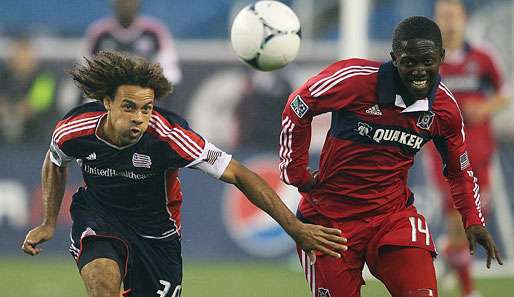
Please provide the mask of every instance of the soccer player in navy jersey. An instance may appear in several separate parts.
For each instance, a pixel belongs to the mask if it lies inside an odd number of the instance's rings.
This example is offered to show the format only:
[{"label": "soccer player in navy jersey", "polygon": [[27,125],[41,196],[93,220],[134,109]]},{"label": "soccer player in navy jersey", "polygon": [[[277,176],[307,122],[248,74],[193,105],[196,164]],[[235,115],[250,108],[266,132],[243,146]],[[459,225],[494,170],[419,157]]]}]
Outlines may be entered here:
[{"label": "soccer player in navy jersey", "polygon": [[182,268],[180,237],[180,209],[182,201],[178,171],[182,167],[195,168],[238,187],[251,202],[271,215],[305,251],[315,260],[314,250],[330,256],[340,257],[339,251],[346,249],[339,230],[300,222],[266,183],[258,176],[189,128],[187,122],[178,115],[155,106],[156,101],[171,92],[171,85],[165,77],[159,64],[152,64],[141,58],[131,58],[115,52],[100,52],[84,65],[78,65],[71,72],[73,79],[86,95],[99,101],[80,105],[72,110],[56,125],[42,171],[44,218],[42,224],[28,232],[22,248],[27,254],[36,255],[42,251],[38,245],[52,238],[65,187],[67,166],[70,161],[76,160],[80,166],[85,183],[74,195],[70,209],[73,222],[70,248],[90,297],[119,297],[121,281],[124,287],[123,295],[133,297],[179,297],[181,292]]},{"label": "soccer player in navy jersey", "polygon": [[[497,54],[489,47],[472,44],[466,40],[465,35],[467,24],[467,15],[466,8],[460,0],[438,0],[435,5],[434,16],[442,32],[443,45],[446,51],[446,58],[439,71],[449,90],[453,92],[458,103],[462,110],[465,127],[467,149],[480,189],[482,209],[486,217],[490,212],[491,186],[490,180],[491,162],[495,149],[495,143],[492,128],[492,117],[509,104],[510,93],[499,67]],[[480,296],[474,285],[471,275],[472,258],[469,253],[466,237],[460,221],[460,216],[453,205],[449,188],[443,177],[440,159],[434,149],[429,149],[435,183],[442,192],[443,204],[447,218],[447,230],[445,244],[441,249],[442,255],[451,268],[457,273],[462,297],[476,297]]]},{"label": "soccer player in navy jersey", "polygon": [[[438,296],[433,260],[436,253],[426,220],[414,207],[414,195],[407,185],[407,176],[415,155],[428,141],[433,140],[444,161],[444,171],[450,185],[453,198],[462,218],[471,250],[475,252],[477,242],[487,250],[487,268],[495,258],[502,265],[502,260],[494,242],[485,227],[485,221],[480,208],[479,192],[466,149],[462,118],[454,97],[439,77],[438,71],[445,55],[439,28],[433,21],[425,17],[416,16],[402,20],[393,33],[391,61],[383,63],[362,59],[349,59],[336,62],[313,77],[291,94],[283,112],[280,154],[281,177],[285,183],[296,186],[303,195],[296,215],[303,221],[339,228],[348,240],[348,249],[339,259],[320,256],[313,265],[302,250],[297,250],[314,297],[360,297],[363,265],[367,264],[372,274],[382,281],[393,297],[419,297]],[[319,171],[308,170],[312,117],[327,112],[332,113],[332,122],[321,153]]]}]

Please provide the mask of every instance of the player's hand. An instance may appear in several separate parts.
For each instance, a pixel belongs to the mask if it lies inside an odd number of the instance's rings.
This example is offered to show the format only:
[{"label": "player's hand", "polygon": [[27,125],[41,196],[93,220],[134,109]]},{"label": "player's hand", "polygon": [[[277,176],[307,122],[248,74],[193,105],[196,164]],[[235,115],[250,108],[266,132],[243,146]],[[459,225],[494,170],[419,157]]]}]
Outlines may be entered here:
[{"label": "player's hand", "polygon": [[496,259],[499,264],[503,266],[503,262],[498,249],[493,239],[487,230],[483,226],[479,225],[473,225],[468,227],[465,231],[469,244],[470,252],[473,256],[475,254],[477,242],[484,247],[487,253],[487,268],[490,268],[492,259]]},{"label": "player's hand", "polygon": [[26,253],[33,256],[39,254],[42,250],[38,245],[46,241],[50,240],[53,236],[55,232],[55,227],[48,225],[41,225],[29,231],[22,245],[22,250]]},{"label": "player's hand", "polygon": [[300,247],[308,254],[311,264],[314,264],[316,260],[316,252],[320,252],[322,254],[338,258],[341,257],[340,251],[346,251],[348,248],[347,244],[347,239],[341,236],[341,230],[317,225],[301,223],[301,224],[297,230],[292,236]]},{"label": "player's hand", "polygon": [[309,167],[307,167],[307,170],[310,176],[310,178],[308,182],[297,189],[301,192],[310,192],[314,187],[318,185],[319,181],[319,170],[314,170]]}]

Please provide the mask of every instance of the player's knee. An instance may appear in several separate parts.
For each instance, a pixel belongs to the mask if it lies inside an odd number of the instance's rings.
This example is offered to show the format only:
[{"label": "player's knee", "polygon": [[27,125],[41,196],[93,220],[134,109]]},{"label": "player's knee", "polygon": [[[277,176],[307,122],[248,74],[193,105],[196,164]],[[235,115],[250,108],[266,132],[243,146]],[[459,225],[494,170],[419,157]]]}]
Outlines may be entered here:
[{"label": "player's knee", "polygon": [[85,283],[89,297],[118,297],[119,295],[121,283],[121,277],[119,268],[117,263],[111,259],[102,258],[98,259],[95,259],[84,266],[81,271],[81,275]]}]

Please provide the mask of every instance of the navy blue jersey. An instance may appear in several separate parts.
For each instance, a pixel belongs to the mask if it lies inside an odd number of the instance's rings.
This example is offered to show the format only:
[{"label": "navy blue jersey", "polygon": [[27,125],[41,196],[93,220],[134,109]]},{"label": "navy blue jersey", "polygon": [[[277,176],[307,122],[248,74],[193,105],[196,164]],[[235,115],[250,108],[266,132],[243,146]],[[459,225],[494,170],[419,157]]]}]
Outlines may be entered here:
[{"label": "navy blue jersey", "polygon": [[148,128],[137,143],[121,147],[116,146],[99,137],[97,131],[100,121],[108,114],[101,104],[94,102],[82,105],[74,109],[58,122],[54,131],[50,149],[52,162],[58,166],[65,166],[70,160],[76,160],[81,169],[85,184],[74,197],[79,202],[129,223],[139,235],[151,238],[164,238],[172,235],[180,230],[180,208],[182,201],[182,195],[178,178],[178,169],[185,167],[198,168],[209,174],[219,178],[230,161],[230,156],[220,151],[214,146],[190,129],[186,121],[174,113],[158,108],[153,111]]}]

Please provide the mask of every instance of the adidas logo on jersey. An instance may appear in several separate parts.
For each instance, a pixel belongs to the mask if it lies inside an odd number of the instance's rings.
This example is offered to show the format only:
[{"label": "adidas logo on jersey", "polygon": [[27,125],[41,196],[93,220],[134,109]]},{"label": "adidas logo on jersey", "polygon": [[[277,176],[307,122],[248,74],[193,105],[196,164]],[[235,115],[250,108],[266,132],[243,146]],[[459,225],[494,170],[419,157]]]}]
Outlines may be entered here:
[{"label": "adidas logo on jersey", "polygon": [[375,105],[367,109],[365,112],[372,115],[383,115],[378,105],[379,104],[375,104]]},{"label": "adidas logo on jersey", "polygon": [[86,159],[92,161],[92,160],[96,160],[96,153],[94,152],[92,153],[86,157]]}]

